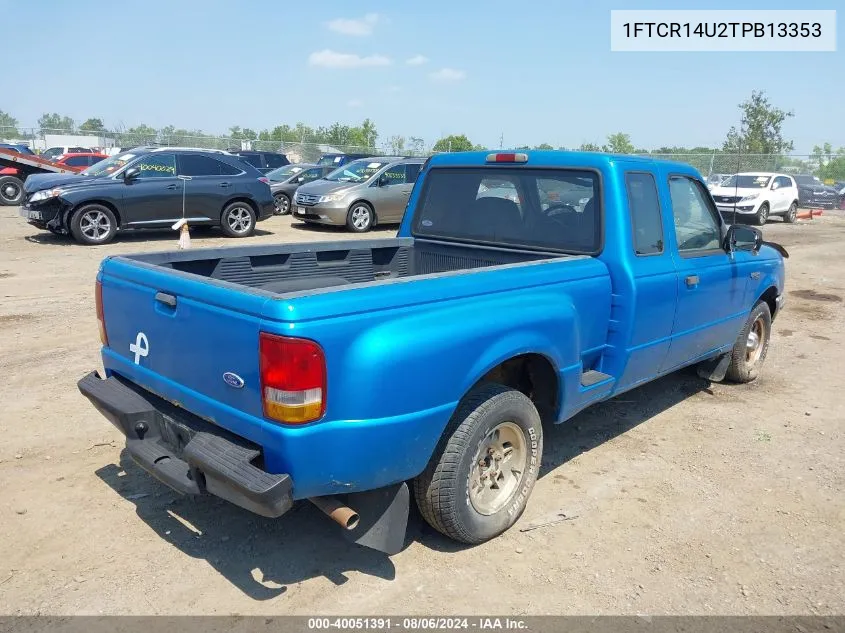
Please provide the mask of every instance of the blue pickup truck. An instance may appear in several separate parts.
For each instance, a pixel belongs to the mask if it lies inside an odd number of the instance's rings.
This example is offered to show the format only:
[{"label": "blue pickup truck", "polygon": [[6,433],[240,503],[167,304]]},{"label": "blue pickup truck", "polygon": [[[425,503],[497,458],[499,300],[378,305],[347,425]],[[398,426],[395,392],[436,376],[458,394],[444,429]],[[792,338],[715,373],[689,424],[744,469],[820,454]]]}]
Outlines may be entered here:
[{"label": "blue pickup truck", "polygon": [[421,514],[434,528],[460,542],[479,543],[499,535],[519,519],[535,482],[543,455],[543,426],[566,421],[583,409],[686,366],[697,365],[699,374],[712,380],[751,381],[758,376],[769,346],[772,322],[782,307],[786,250],[764,241],[758,228],[724,223],[700,175],[688,165],[628,156],[536,151],[436,155],[423,166],[396,238],[166,252],[105,258],[96,279],[96,300],[105,377],[93,371],[79,382],[80,391],[125,435],[127,453],[153,476],[184,494],[214,494],[265,517],[281,517],[296,500],[309,499],[339,523],[350,540],[391,554],[402,548],[412,488]]}]

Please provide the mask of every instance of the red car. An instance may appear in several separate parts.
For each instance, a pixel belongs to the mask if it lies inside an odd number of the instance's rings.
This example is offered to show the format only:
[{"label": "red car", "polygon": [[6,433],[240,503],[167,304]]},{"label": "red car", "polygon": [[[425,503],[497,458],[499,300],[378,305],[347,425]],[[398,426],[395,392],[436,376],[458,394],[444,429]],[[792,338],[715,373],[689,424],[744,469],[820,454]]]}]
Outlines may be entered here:
[{"label": "red car", "polygon": [[109,157],[104,154],[93,152],[88,152],[84,153],[72,153],[60,155],[51,162],[71,168],[77,168],[81,171],[94,164]]}]

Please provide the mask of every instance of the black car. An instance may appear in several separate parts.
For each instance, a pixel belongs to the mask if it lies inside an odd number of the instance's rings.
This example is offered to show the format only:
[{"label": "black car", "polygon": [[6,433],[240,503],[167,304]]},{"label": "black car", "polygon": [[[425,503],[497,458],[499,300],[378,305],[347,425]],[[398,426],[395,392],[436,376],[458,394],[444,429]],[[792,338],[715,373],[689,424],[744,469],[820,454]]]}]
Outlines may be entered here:
[{"label": "black car", "polygon": [[253,233],[257,222],[273,217],[274,205],[267,178],[238,157],[225,152],[186,148],[135,148],[97,163],[79,174],[33,174],[28,177],[24,186],[25,199],[20,213],[31,225],[59,234],[69,234],[83,244],[103,244],[112,240],[118,230],[146,228],[168,228],[184,217],[191,226],[219,226],[229,237],[246,237]]},{"label": "black car", "polygon": [[290,213],[291,205],[296,189],[301,185],[323,177],[334,170],[334,166],[319,166],[307,163],[298,163],[286,166],[270,172],[267,174],[274,199],[276,215],[284,215]]},{"label": "black car", "polygon": [[267,173],[273,170],[289,164],[291,164],[286,155],[275,152],[256,151],[248,150],[241,150],[232,152],[262,173]]},{"label": "black car", "polygon": [[839,206],[839,193],[835,188],[824,184],[821,180],[814,176],[807,174],[802,175],[795,175],[794,178],[798,186],[799,200],[799,206],[803,207],[818,208],[835,208]]}]

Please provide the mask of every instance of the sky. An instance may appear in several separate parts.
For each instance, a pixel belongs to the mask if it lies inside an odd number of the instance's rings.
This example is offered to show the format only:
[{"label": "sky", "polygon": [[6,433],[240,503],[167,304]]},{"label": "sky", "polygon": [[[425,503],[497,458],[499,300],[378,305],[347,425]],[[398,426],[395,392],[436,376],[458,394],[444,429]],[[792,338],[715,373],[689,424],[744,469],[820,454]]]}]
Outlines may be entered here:
[{"label": "sky", "polygon": [[[23,53],[5,69],[0,108],[16,117],[22,126],[34,126],[41,113],[55,111],[78,121],[99,116],[108,128],[167,125],[224,134],[233,124],[258,130],[301,121],[313,127],[339,122],[355,125],[368,116],[375,122],[382,142],[392,135],[423,137],[429,145],[445,134],[465,134],[476,144],[511,147],[546,143],[573,148],[585,142],[603,143],[609,133],[626,132],[637,147],[684,146],[720,146],[730,126],[739,124],[739,104],[755,90],[764,90],[774,105],[796,113],[784,126],[784,135],[794,141],[796,153],[808,154],[817,143],[845,146],[845,55],[842,51],[822,53],[732,53],[726,52],[656,53],[610,52],[610,9],[680,9],[680,3],[651,0],[632,2],[596,0],[460,0],[321,2],[189,0],[146,0],[137,3],[90,0],[84,2],[0,0],[5,24],[4,42],[13,31]],[[760,9],[762,21],[770,9],[835,9],[839,1],[746,0],[742,3],[708,0],[685,8]],[[845,9],[836,15],[840,31]]]}]

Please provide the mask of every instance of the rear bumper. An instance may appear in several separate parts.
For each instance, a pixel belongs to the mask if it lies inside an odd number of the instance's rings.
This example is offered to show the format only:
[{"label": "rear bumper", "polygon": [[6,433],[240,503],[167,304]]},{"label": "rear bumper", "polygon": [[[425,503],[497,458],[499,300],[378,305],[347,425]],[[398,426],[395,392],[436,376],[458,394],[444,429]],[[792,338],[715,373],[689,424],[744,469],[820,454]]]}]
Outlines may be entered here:
[{"label": "rear bumper", "polygon": [[104,380],[95,372],[91,372],[78,382],[79,391],[126,437],[126,451],[138,465],[165,484],[183,494],[212,494],[259,515],[274,518],[283,515],[293,505],[291,476],[284,474],[270,474],[255,465],[262,457],[260,448],[193,415],[114,376]]}]

